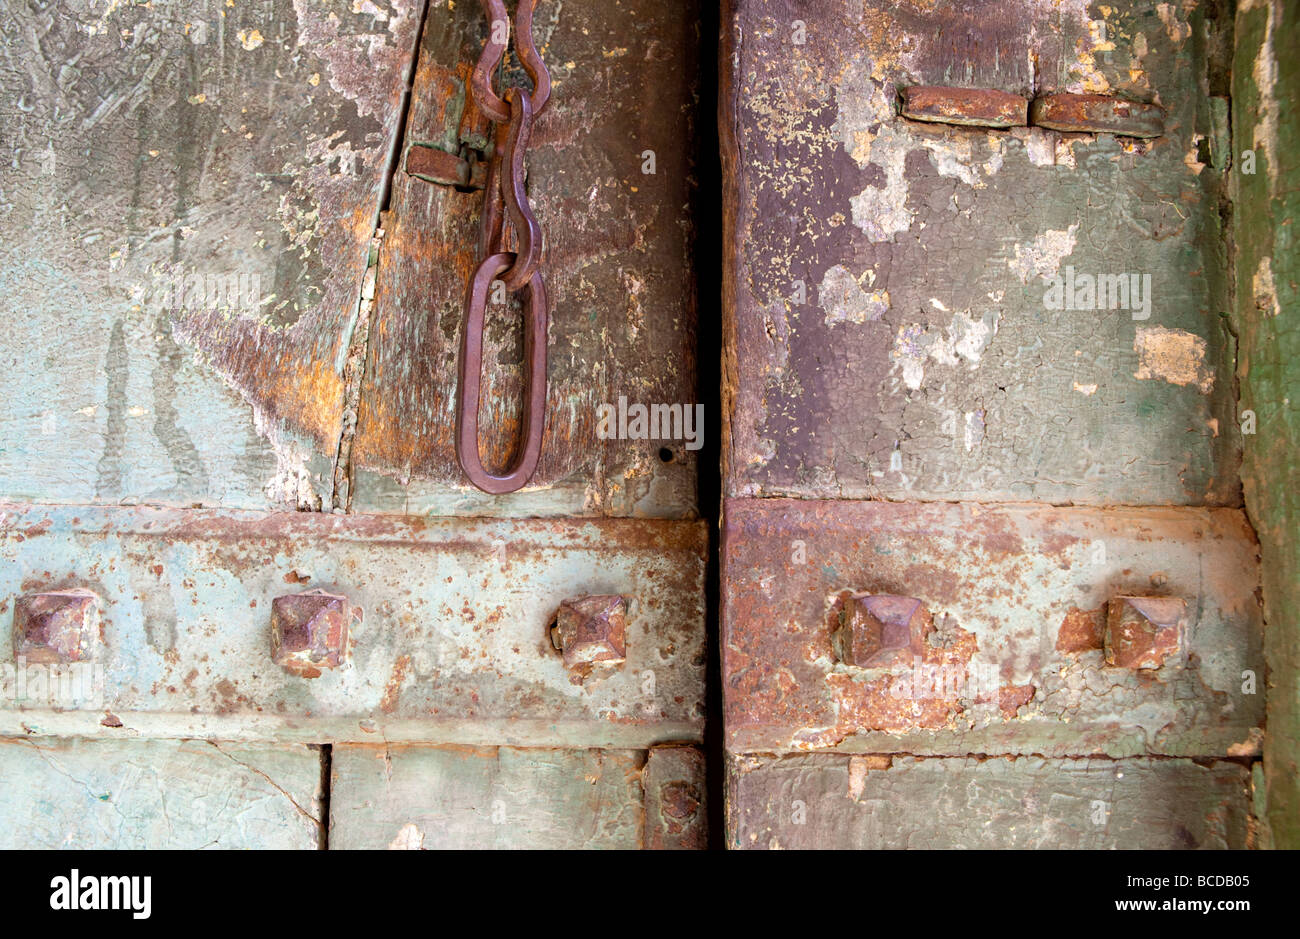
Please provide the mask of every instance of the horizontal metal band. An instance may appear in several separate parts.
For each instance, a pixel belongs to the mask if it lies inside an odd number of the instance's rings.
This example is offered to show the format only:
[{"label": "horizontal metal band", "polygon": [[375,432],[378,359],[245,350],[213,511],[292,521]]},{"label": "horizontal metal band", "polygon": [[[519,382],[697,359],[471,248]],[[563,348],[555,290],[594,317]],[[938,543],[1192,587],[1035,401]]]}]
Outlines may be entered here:
[{"label": "horizontal metal band", "polygon": [[[837,750],[868,753],[962,754],[1249,756],[1259,751],[1265,692],[1257,542],[1242,511],[1227,509],[1121,508],[736,499],[727,501],[723,553],[723,676],[728,748],[735,751]],[[1143,622],[1150,596],[1177,607],[1177,616]],[[1145,635],[1148,645],[1135,651],[1130,641]]]},{"label": "horizontal metal band", "polygon": [[[616,519],[564,520],[434,519],[0,504],[0,621],[27,631],[25,664],[16,668],[13,628],[0,635],[0,735],[75,734],[321,742],[413,742],[527,746],[634,747],[701,739],[704,714],[705,635],[703,582],[707,536],[703,522]],[[624,660],[567,667],[549,629],[562,601],[593,595],[626,598]],[[82,661],[33,661],[52,619],[37,620],[30,597],[42,594],[83,602],[80,590],[95,594],[94,629]],[[316,619],[280,627],[284,665],[272,657],[272,609],[275,599],[317,591],[305,601],[334,603]],[[345,649],[323,656],[310,643],[337,640],[340,615]],[[289,647],[299,633],[307,638],[295,654]]]}]

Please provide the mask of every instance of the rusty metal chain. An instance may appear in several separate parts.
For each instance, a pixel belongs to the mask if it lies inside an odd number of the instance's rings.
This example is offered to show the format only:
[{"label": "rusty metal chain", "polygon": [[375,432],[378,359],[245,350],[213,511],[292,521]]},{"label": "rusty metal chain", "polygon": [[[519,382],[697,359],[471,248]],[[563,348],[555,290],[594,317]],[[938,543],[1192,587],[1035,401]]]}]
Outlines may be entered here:
[{"label": "rusty metal chain", "polygon": [[[460,359],[456,451],[462,469],[475,487],[492,494],[510,493],[524,486],[535,471],[540,457],[546,400],[548,305],[540,269],[543,237],[526,195],[524,159],[535,118],[546,108],[550,95],[550,75],[533,42],[532,21],[537,0],[519,0],[513,30],[503,0],[480,0],[489,19],[489,37],[471,76],[469,101],[461,129],[462,141],[488,149],[484,199],[479,236],[479,265],[469,280],[466,293],[464,332]],[[525,293],[524,399],[520,446],[504,475],[494,475],[483,466],[479,445],[479,414],[484,321],[490,286],[499,278],[510,293]],[[532,94],[511,87],[502,99],[494,86],[513,31],[516,55],[533,84]],[[489,136],[476,125],[483,123],[480,114],[494,125]],[[514,250],[507,250],[507,220],[512,231]]]}]

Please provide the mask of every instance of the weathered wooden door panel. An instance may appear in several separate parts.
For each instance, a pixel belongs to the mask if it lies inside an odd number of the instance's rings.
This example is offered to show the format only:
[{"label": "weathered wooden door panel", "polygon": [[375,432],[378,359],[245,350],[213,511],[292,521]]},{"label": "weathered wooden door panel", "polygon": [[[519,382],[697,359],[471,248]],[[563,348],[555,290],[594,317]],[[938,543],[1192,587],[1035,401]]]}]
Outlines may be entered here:
[{"label": "weathered wooden door panel", "polygon": [[0,848],[143,849],[315,849],[324,842],[322,751],[307,747],[273,747],[196,740],[0,739]]},{"label": "weathered wooden door panel", "polygon": [[1223,761],[1206,766],[1189,760],[1107,759],[1048,760],[1037,757],[974,759],[871,756],[793,756],[771,761],[741,756],[729,761],[729,845],[738,848],[817,849],[849,845],[872,849],[1138,849],[1245,848],[1250,842],[1249,771],[1241,765]]},{"label": "weathered wooden door panel", "polygon": [[[694,2],[666,4],[635,0],[614,9],[598,2],[540,6],[533,30],[551,72],[555,92],[536,124],[528,153],[529,195],[546,240],[543,268],[550,303],[549,388],[541,464],[524,492],[488,498],[467,485],[455,455],[456,374],[466,282],[477,264],[478,222],[483,193],[434,184],[406,172],[412,146],[426,145],[456,153],[469,73],[487,35],[488,23],[477,3],[430,4],[402,152],[384,228],[352,457],[355,510],[462,514],[687,516],[695,513],[695,452],[684,439],[604,439],[598,410],[603,404],[680,405],[694,409],[696,376],[691,143],[696,112],[698,17]],[[481,449],[488,465],[505,465],[518,435],[523,337],[516,314],[491,306],[484,355]]]},{"label": "weathered wooden door panel", "polygon": [[727,226],[722,663],[728,769],[728,843],[736,847],[1135,846],[1240,847],[1255,841],[1248,779],[1263,738],[1265,676],[1258,545],[1240,504],[1235,338],[1227,325],[1228,58],[1233,34],[1218,5],[831,2],[732,0],[724,13],[722,130]]},{"label": "weathered wooden door panel", "polygon": [[699,848],[704,846],[705,794],[702,756],[695,748],[671,747],[640,751],[618,750],[522,750],[510,748],[451,748],[350,746],[334,747],[332,759],[330,846],[336,849],[534,848],[559,849]]},{"label": "weathered wooden door panel", "polygon": [[[457,148],[465,80],[489,29],[475,3],[292,4],[3,2],[6,43],[0,58],[5,175],[0,190],[0,277],[17,330],[0,379],[0,659],[0,730],[17,808],[35,820],[11,830],[12,845],[320,847],[332,745],[338,795],[331,812],[339,846],[370,844],[385,813],[423,819],[427,845],[703,847],[703,770],[706,526],[697,520],[695,452],[706,430],[696,416],[691,144],[696,111],[698,19],[694,4],[542,4],[534,34],[554,78],[552,103],[531,139],[528,189],[548,241],[543,270],[550,297],[548,429],[540,471],[522,494],[492,498],[468,486],[452,449],[464,285],[473,266],[482,194],[433,184],[405,172],[412,147]],[[521,343],[509,308],[488,316],[483,451],[489,463],[505,461],[517,431]],[[660,438],[602,433],[600,405],[670,406],[689,422]],[[376,744],[389,747],[405,789],[370,805]],[[480,826],[504,786],[512,824]],[[231,790],[229,805],[209,815],[210,794]]]},{"label": "weathered wooden door panel", "polygon": [[1261,542],[1262,596],[1267,620],[1266,649],[1269,665],[1268,729],[1263,757],[1267,780],[1265,835],[1279,848],[1300,848],[1300,773],[1296,772],[1300,747],[1300,657],[1296,654],[1300,620],[1300,509],[1296,454],[1300,451],[1300,332],[1295,314],[1300,307],[1300,253],[1295,250],[1294,234],[1300,204],[1300,112],[1290,103],[1300,100],[1300,11],[1284,0],[1256,0],[1237,4],[1232,80],[1234,156],[1240,160],[1239,171],[1233,174],[1234,248],[1233,323],[1240,337],[1241,412],[1246,443],[1242,469],[1244,500]]},{"label": "weathered wooden door panel", "polygon": [[[730,495],[1142,504],[1240,504],[1237,462],[1240,445],[1233,396],[1233,342],[1222,316],[1226,308],[1226,250],[1220,213],[1227,127],[1223,58],[1231,24],[1215,21],[1213,3],[1156,9],[1150,4],[915,3],[736,0],[726,25],[731,72],[722,107],[736,182],[726,196],[732,246],[730,332],[739,367],[727,381],[730,409],[727,484]],[[1025,127],[993,129],[906,120],[897,114],[900,89],[934,85],[998,91],[1029,98],[1059,92],[1097,93],[1164,106],[1164,134],[1153,140]],[[1137,294],[1090,300],[1082,279],[1138,275]],[[1048,278],[1071,276],[1078,305],[1055,305]]]},{"label": "weathered wooden door panel", "polygon": [[344,369],[414,43],[419,4],[406,0],[365,8],[340,0],[304,5],[287,2],[106,4],[69,0],[52,4],[5,0],[0,9],[6,40],[0,60],[0,116],[4,169],[0,200],[0,278],[10,342],[0,380],[0,490],[7,498],[51,502],[160,502],[181,505],[330,507],[345,404]]}]

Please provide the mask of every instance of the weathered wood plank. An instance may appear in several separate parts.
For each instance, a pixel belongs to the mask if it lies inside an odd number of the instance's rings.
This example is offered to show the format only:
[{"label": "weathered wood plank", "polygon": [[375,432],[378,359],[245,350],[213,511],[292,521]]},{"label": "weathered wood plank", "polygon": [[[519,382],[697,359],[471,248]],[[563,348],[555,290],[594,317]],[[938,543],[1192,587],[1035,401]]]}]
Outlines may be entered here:
[{"label": "weathered wood plank", "polygon": [[[693,188],[690,158],[696,107],[696,4],[633,0],[616,10],[596,2],[540,5],[534,35],[554,78],[550,104],[536,124],[528,157],[528,192],[547,241],[542,270],[551,302],[549,390],[541,464],[528,489],[508,497],[485,497],[465,481],[455,457],[456,374],[466,281],[475,268],[481,192],[464,193],[398,172],[387,214],[353,458],[353,506],[363,510],[547,515],[572,514],[683,516],[695,508],[695,455],[678,441],[601,440],[597,408],[625,396],[632,403],[688,404],[695,401],[695,303],[691,240]],[[437,2],[428,10],[405,143],[431,143],[455,152],[468,70],[479,54],[488,27],[478,4]],[[487,465],[503,466],[514,444],[519,416],[522,351],[518,316],[491,311],[486,332],[482,448]],[[646,149],[655,152],[655,174],[642,174]]]},{"label": "weathered wood plank", "polygon": [[[723,125],[727,220],[726,333],[727,492],[734,496],[1155,504],[1240,504],[1235,468],[1240,442],[1233,407],[1233,339],[1220,318],[1226,303],[1221,171],[1202,157],[1213,124],[1206,84],[1221,83],[1223,33],[1210,5],[1088,4],[985,3],[923,4],[840,0],[812,5],[785,0],[731,0],[725,26]],[[912,84],[988,88],[1029,96],[1057,91],[1096,92],[1165,105],[1167,133],[1155,141],[1058,133],[1031,126],[999,131],[906,121],[897,115],[897,91]],[[1137,275],[1142,303],[1081,309],[1052,309],[1051,277]]]},{"label": "weathered wood plank", "polygon": [[1248,427],[1242,471],[1246,502],[1260,538],[1270,686],[1264,761],[1268,779],[1267,818],[1272,844],[1280,848],[1300,848],[1300,608],[1300,481],[1297,474],[1297,455],[1300,451],[1300,301],[1300,253],[1296,250],[1295,229],[1300,220],[1300,116],[1293,104],[1300,99],[1300,25],[1295,7],[1279,2],[1249,2],[1238,5],[1236,54],[1233,71],[1232,99],[1236,264],[1235,322],[1241,338],[1242,402],[1238,419]]},{"label": "weathered wood plank", "polygon": [[409,0],[360,5],[340,0],[303,5],[284,0],[235,6],[220,0],[109,4],[72,0],[39,5],[7,0],[0,7],[6,41],[0,56],[0,155],[7,168],[0,190],[0,289],[11,341],[0,376],[0,490],[10,497],[42,501],[146,501],[252,506],[286,502],[314,508],[329,500],[344,405],[342,374],[413,48],[420,3]]},{"label": "weathered wood plank", "polygon": [[641,846],[643,817],[641,773],[646,754],[639,751],[599,750],[528,750],[509,748],[370,747],[349,745],[333,748],[329,841],[331,849],[527,849],[633,849]]},{"label": "weathered wood plank", "polygon": [[1237,764],[1220,762],[1205,767],[1188,760],[1046,760],[1035,756],[1016,759],[920,759],[905,757],[819,755],[787,758],[741,757],[731,759],[728,774],[729,845],[735,848],[834,849],[1039,849],[1238,849],[1250,846],[1249,770]]},{"label": "weathered wood plank", "polygon": [[221,745],[195,741],[95,741],[71,740],[0,739],[0,849],[316,849],[322,844],[322,774],[319,750],[303,746],[273,747]]}]

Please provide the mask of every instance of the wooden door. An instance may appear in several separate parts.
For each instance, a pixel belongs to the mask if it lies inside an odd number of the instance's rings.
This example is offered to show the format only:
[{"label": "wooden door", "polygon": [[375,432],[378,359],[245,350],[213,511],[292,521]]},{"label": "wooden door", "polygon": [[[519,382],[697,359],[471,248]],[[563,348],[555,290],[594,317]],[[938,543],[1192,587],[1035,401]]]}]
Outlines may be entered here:
[{"label": "wooden door", "polygon": [[[456,364],[466,279],[473,267],[481,193],[432,183],[407,172],[413,148],[451,146],[489,23],[476,4],[447,2],[102,4],[5,2],[3,109],[3,278],[11,336],[0,412],[4,635],[7,689],[0,717],[3,800],[20,824],[2,826],[6,846],[163,847],[703,846],[705,833],[703,765],[706,531],[697,511],[695,451],[684,439],[607,439],[598,432],[601,404],[692,405],[697,400],[690,143],[697,114],[697,16],[691,4],[543,4],[534,31],[555,83],[528,155],[529,191],[547,240],[544,271],[551,298],[546,432],[540,469],[520,493],[491,498],[468,484],[455,459]],[[504,460],[518,425],[521,342],[515,316],[506,308],[488,311],[484,459]],[[557,618],[592,615],[588,597],[609,598],[625,636],[622,662],[568,664],[551,637]]]}]

